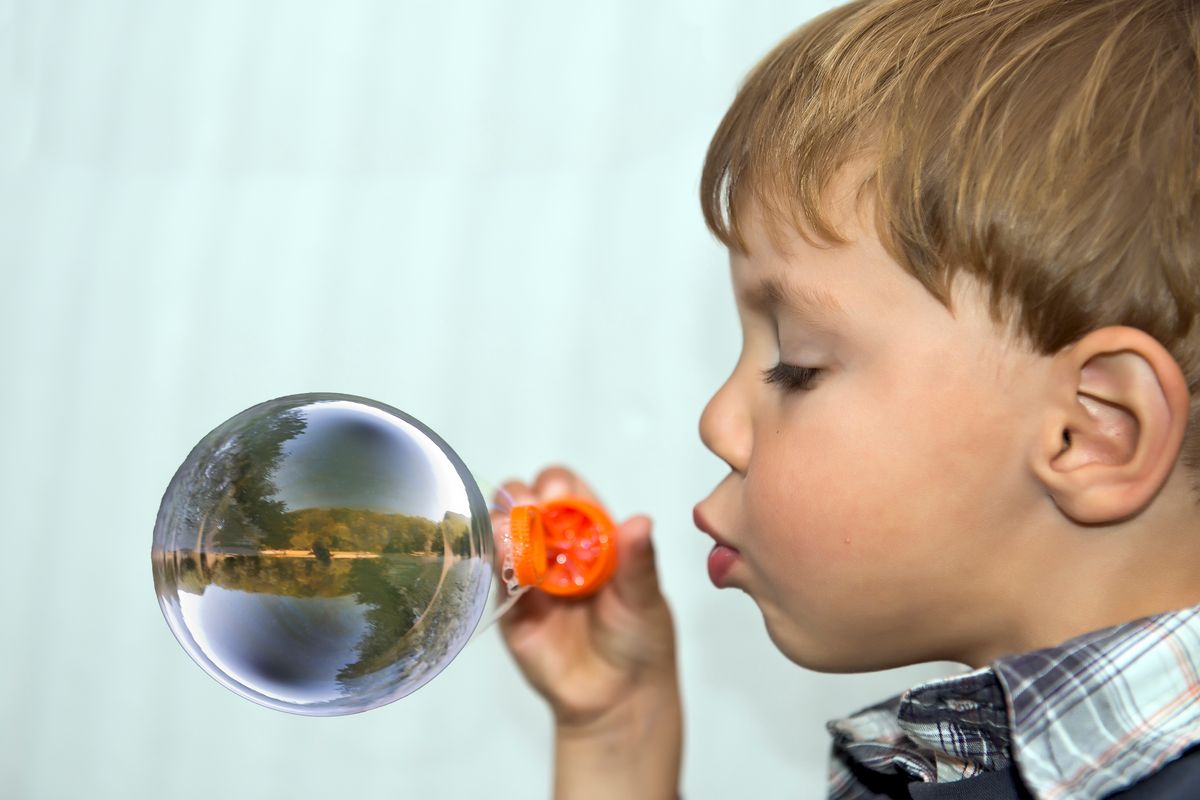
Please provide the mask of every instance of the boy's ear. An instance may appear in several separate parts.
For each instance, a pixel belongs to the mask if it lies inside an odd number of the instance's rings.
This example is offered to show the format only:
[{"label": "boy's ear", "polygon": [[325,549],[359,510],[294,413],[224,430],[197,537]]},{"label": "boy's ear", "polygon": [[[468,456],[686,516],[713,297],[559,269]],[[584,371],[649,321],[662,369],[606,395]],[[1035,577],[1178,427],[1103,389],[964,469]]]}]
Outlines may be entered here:
[{"label": "boy's ear", "polygon": [[1042,439],[1033,464],[1035,473],[1060,510],[1079,524],[1113,523],[1129,517],[1147,506],[1171,474],[1179,454],[1188,420],[1191,397],[1182,371],[1170,353],[1152,336],[1135,328],[1115,326],[1098,329],[1053,356],[1051,392]]}]

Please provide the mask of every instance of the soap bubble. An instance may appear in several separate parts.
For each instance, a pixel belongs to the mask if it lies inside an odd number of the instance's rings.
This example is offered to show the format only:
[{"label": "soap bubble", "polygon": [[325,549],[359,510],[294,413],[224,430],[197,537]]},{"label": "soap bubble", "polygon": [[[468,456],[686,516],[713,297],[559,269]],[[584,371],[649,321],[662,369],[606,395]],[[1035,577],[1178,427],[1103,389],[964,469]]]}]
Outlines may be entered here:
[{"label": "soap bubble", "polygon": [[493,544],[487,504],[463,462],[431,429],[397,409],[363,398],[338,394],[304,394],[275,399],[250,408],[217,427],[195,447],[168,485],[155,526],[152,556],[156,592],[168,624],[189,655],[224,686],[264,706],[295,713],[322,716],[363,712],[405,696],[435,677],[465,645],[485,610],[493,578]]}]

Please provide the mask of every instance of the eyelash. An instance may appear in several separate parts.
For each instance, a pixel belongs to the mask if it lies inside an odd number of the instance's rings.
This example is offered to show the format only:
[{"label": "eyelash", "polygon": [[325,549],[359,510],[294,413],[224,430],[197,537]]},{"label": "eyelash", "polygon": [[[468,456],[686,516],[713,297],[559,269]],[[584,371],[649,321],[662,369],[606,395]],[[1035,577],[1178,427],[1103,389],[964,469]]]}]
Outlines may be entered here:
[{"label": "eyelash", "polygon": [[821,371],[819,368],[804,367],[780,363],[773,367],[763,371],[763,380],[769,384],[781,384],[786,391],[804,391],[812,388],[812,384]]}]

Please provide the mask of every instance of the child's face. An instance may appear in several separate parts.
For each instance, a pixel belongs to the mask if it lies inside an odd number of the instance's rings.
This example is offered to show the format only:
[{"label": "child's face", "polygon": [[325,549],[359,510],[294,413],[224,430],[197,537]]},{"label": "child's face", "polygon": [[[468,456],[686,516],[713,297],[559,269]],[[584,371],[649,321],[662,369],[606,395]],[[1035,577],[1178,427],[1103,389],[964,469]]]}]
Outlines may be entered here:
[{"label": "child's face", "polygon": [[[699,425],[704,442],[732,471],[697,508],[698,519],[738,553],[731,563],[719,554],[711,561],[717,583],[742,588],[760,607],[772,639],[789,658],[804,666],[833,672],[878,669],[930,660],[973,661],[1004,645],[1017,622],[1003,601],[1015,577],[1009,571],[1022,550],[1022,519],[1047,502],[1024,465],[1044,437],[1034,413],[1037,387],[1049,379],[1049,359],[1032,354],[995,329],[974,283],[963,278],[954,284],[955,317],[889,257],[867,221],[874,210],[841,200],[830,216],[853,241],[821,250],[792,235],[786,242],[789,256],[776,251],[759,223],[748,232],[749,256],[733,255],[731,268],[744,345],[732,374],[708,403]],[[810,388],[789,388],[786,381],[768,383],[763,374],[780,363],[820,369]],[[827,293],[842,310],[805,309],[792,293]],[[762,288],[773,281],[780,289],[776,303]]]}]

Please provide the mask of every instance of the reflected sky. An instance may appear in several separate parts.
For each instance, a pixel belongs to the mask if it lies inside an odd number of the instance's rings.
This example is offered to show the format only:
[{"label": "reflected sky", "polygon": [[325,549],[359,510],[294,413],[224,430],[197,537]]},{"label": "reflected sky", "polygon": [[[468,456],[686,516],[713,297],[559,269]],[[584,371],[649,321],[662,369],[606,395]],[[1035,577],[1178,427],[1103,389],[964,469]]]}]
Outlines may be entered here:
[{"label": "reflected sky", "polygon": [[403,419],[362,404],[339,400],[315,403],[299,408],[307,423],[305,432],[283,444],[283,457],[272,480],[277,490],[273,498],[284,501],[290,510],[345,507],[390,513],[402,513],[439,521],[447,511],[470,515],[468,496],[462,480],[449,459],[425,433]]},{"label": "reflected sky", "polygon": [[357,645],[369,629],[364,608],[352,596],[303,598],[234,591],[210,584],[203,595],[179,593],[180,613],[199,647],[221,672],[279,702],[301,704],[324,702],[339,694],[332,677],[358,659]]}]

